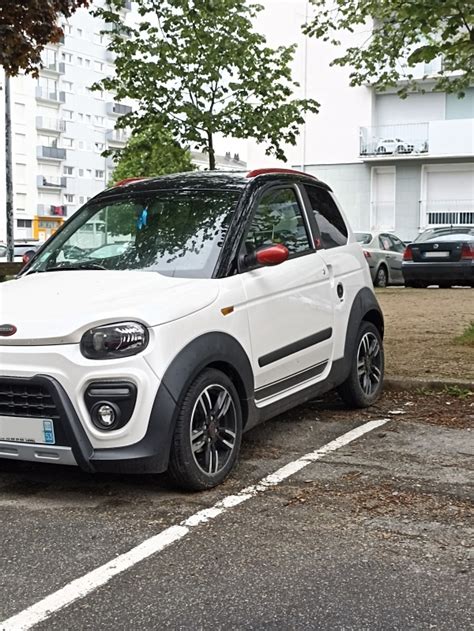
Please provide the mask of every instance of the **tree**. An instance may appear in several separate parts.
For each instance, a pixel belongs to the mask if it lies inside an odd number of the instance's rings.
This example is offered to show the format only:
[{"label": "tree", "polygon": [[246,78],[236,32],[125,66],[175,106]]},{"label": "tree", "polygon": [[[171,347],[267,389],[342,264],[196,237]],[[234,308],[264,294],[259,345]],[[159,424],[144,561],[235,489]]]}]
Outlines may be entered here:
[{"label": "tree", "polygon": [[193,170],[189,151],[182,148],[161,125],[156,124],[138,132],[133,133],[125,148],[113,153],[117,161],[117,165],[113,172],[112,179],[113,183],[129,177],[147,177]]},{"label": "tree", "polygon": [[410,89],[420,89],[413,73],[414,66],[421,62],[428,63],[441,56],[443,68],[435,80],[434,89],[463,95],[463,90],[474,82],[474,5],[472,0],[363,0],[333,0],[331,4],[324,0],[310,0],[316,9],[314,17],[304,28],[306,33],[338,45],[337,31],[344,30],[352,32],[359,26],[374,24],[371,33],[364,45],[349,47],[344,55],[335,59],[333,64],[351,66],[351,85],[362,85],[371,81],[380,90],[399,85],[399,96],[406,96]]},{"label": "tree", "polygon": [[0,64],[8,75],[15,76],[22,70],[28,73],[36,74],[41,64],[41,53],[45,45],[49,42],[58,42],[63,34],[62,28],[56,23],[59,17],[69,18],[79,6],[88,6],[90,0],[26,0],[21,2],[7,2],[3,1],[0,5]]},{"label": "tree", "polygon": [[157,120],[163,120],[176,140],[208,153],[210,170],[215,168],[214,140],[217,133],[238,138],[255,138],[258,142],[267,144],[267,154],[285,160],[284,143],[295,144],[306,111],[318,112],[318,105],[314,100],[292,98],[296,83],[292,80],[290,67],[296,46],[271,49],[262,35],[254,32],[252,22],[262,8],[242,0],[137,0],[140,22],[135,26],[124,26],[119,10],[120,0],[110,0],[109,6],[99,7],[94,12],[109,24],[110,49],[116,53],[115,76],[95,84],[94,89],[114,91],[118,99],[131,98],[137,102],[137,110],[122,117],[117,125],[140,129]]}]

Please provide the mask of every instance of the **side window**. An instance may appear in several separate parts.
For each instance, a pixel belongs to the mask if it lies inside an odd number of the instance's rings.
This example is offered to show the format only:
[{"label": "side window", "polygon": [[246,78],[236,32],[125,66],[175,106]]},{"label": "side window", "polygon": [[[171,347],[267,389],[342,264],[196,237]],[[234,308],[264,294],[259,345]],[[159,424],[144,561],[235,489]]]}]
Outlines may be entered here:
[{"label": "side window", "polygon": [[294,190],[281,188],[270,190],[262,196],[253,219],[245,241],[246,252],[250,253],[263,246],[280,243],[286,246],[291,254],[297,254],[311,249],[307,231],[301,209]]},{"label": "side window", "polygon": [[395,236],[390,234],[390,238],[393,245],[392,250],[393,250],[399,253],[404,253],[405,249],[405,246],[402,241]]},{"label": "side window", "polygon": [[343,219],[335,203],[326,190],[310,186],[305,186],[314,215],[321,235],[322,247],[327,249],[344,245],[347,243],[348,231]]},{"label": "side window", "polygon": [[382,234],[379,237],[380,249],[387,251],[391,250],[392,248],[392,244],[388,235]]}]

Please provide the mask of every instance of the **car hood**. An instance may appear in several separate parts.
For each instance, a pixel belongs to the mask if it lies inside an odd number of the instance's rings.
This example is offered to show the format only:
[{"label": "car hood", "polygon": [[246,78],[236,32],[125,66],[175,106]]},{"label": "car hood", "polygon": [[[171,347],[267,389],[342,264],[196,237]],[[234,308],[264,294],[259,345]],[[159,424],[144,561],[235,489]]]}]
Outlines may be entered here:
[{"label": "car hood", "polygon": [[0,284],[0,325],[5,324],[13,325],[18,330],[10,337],[0,337],[0,345],[28,345],[78,343],[87,329],[99,324],[129,320],[139,321],[150,327],[178,319],[203,309],[216,300],[219,292],[218,281],[210,279],[189,279],[168,277],[155,272],[111,271],[63,271],[33,274]]}]

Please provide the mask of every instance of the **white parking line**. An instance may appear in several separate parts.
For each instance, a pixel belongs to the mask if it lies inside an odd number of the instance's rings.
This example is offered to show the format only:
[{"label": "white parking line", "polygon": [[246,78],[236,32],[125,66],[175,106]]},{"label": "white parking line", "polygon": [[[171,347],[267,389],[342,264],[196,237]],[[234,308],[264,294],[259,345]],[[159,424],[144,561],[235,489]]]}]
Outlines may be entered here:
[{"label": "white parking line", "polygon": [[115,576],[122,573],[145,559],[160,552],[189,533],[191,529],[209,521],[255,496],[278,484],[328,453],[336,450],[350,443],[361,436],[387,423],[390,419],[383,419],[368,422],[348,432],[318,449],[303,456],[264,478],[257,484],[245,488],[236,494],[225,497],[210,508],[201,510],[180,523],[172,526],[105,564],[69,583],[60,589],[10,618],[0,623],[1,631],[24,631],[49,618],[56,612],[89,594],[107,583]]}]

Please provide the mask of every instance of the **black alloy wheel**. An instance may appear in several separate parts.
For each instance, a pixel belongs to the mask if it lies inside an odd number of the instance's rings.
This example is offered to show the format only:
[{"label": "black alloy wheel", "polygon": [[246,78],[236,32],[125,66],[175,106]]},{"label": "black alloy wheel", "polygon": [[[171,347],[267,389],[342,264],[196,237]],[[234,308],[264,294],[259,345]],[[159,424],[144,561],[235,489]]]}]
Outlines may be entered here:
[{"label": "black alloy wheel", "polygon": [[372,405],[379,397],[382,391],[384,375],[384,355],[383,344],[380,332],[372,322],[362,321],[357,338],[356,350],[352,359],[349,377],[338,389],[339,394],[350,407],[362,408]]},{"label": "black alloy wheel", "polygon": [[232,469],[239,453],[242,433],[242,415],[238,394],[230,378],[220,371],[213,369],[206,369],[191,385],[182,403],[176,425],[170,459],[169,472],[174,481],[183,488],[191,490],[204,490],[220,484]]}]

